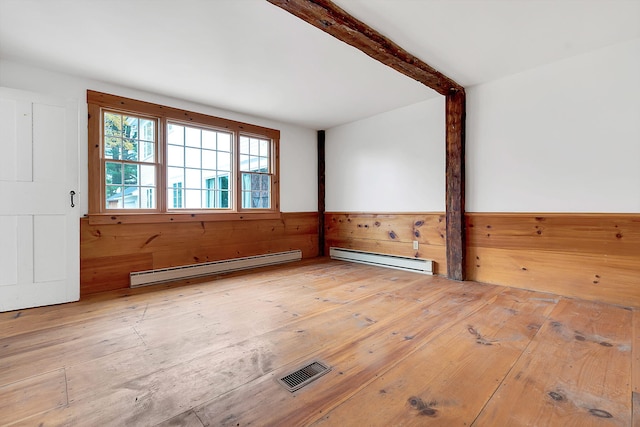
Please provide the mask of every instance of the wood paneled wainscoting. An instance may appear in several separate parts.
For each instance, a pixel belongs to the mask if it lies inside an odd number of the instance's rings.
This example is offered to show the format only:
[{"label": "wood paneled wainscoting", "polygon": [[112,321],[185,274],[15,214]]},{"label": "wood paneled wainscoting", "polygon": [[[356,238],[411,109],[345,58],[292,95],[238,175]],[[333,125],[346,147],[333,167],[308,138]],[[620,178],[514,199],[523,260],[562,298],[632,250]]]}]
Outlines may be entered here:
[{"label": "wood paneled wainscoting", "polygon": [[81,219],[81,295],[129,287],[129,272],[185,265],[298,249],[302,250],[304,259],[318,256],[318,214],[314,212],[304,213],[283,213],[280,219],[181,222],[175,223],[166,222],[143,224],[91,224],[87,218]]},{"label": "wood paneled wainscoting", "polygon": [[467,274],[469,280],[517,287],[627,306],[640,307],[640,214],[571,214],[467,213]]},{"label": "wood paneled wainscoting", "polygon": [[[640,307],[640,215],[635,214],[525,213],[466,213],[467,257],[467,280],[503,285],[628,306]],[[331,246],[397,255],[425,258],[435,260],[435,274],[446,275],[445,213],[367,213],[327,212],[325,216],[325,252]],[[413,250],[413,240],[419,241],[419,250]]]},{"label": "wood paneled wainscoting", "polygon": [[[430,259],[434,261],[434,274],[446,275],[446,220],[444,212],[410,213],[367,213],[327,212],[324,217],[325,231],[325,254],[329,253],[329,247],[339,247],[395,255]],[[413,250],[413,241],[418,241],[418,250]]]}]

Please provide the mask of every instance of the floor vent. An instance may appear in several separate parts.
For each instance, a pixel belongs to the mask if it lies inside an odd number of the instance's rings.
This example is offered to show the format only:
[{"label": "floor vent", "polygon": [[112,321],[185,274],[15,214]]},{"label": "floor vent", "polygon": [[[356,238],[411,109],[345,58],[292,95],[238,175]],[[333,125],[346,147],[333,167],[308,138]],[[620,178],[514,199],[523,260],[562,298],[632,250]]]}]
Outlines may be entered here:
[{"label": "floor vent", "polygon": [[230,259],[205,263],[196,264],[144,271],[130,273],[130,287],[132,288],[185,279],[229,272],[301,260],[303,253],[299,250],[293,250],[291,251],[281,252],[247,257]]},{"label": "floor vent", "polygon": [[284,377],[279,379],[279,381],[288,391],[292,392],[297,390],[315,380],[321,376],[329,372],[331,368],[321,362],[316,361]]},{"label": "floor vent", "polygon": [[433,261],[428,259],[407,257],[354,250],[330,247],[330,257],[334,259],[378,266],[398,269],[426,274],[433,274]]}]

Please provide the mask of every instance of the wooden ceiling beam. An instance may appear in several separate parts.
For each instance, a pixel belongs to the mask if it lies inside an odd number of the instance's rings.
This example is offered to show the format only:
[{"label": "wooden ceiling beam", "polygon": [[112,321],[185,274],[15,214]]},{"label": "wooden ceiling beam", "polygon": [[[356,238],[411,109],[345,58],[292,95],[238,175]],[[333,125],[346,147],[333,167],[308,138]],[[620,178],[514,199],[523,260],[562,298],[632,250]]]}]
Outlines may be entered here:
[{"label": "wooden ceiling beam", "polygon": [[380,62],[446,96],[453,91],[463,90],[462,86],[411,54],[392,41],[364,23],[352,16],[329,0],[266,0],[338,39],[354,47]]},{"label": "wooden ceiling beam", "polygon": [[433,68],[372,28],[352,16],[329,0],[266,0],[331,35],[339,40],[352,46],[380,62],[446,96],[446,200],[445,204],[447,221],[446,229],[447,277],[454,280],[464,281],[466,277],[465,206],[465,143],[466,95],[464,88],[454,81]]}]

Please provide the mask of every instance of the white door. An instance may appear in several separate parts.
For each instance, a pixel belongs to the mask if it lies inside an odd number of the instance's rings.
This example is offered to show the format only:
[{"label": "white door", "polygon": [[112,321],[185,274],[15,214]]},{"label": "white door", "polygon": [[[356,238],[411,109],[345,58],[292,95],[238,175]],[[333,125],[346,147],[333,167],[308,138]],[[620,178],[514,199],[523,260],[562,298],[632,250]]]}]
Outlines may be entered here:
[{"label": "white door", "polygon": [[75,207],[71,206],[71,191],[78,192],[78,112],[76,103],[13,89],[0,88],[0,312],[79,300],[79,212],[77,194],[74,199]]}]

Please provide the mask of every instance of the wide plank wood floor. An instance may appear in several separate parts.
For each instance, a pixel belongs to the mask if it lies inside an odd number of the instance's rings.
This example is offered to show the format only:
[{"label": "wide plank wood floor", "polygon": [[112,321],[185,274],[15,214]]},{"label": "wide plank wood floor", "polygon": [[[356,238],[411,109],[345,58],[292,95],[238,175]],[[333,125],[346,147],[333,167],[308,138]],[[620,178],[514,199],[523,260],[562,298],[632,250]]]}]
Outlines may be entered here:
[{"label": "wide plank wood floor", "polygon": [[[638,310],[473,282],[461,283],[419,274],[316,258],[298,263],[223,276],[193,284],[167,285],[97,294],[76,303],[0,314],[0,425],[39,426],[264,426],[431,426],[640,426],[640,339],[640,314]],[[276,380],[314,360],[324,361],[333,370],[292,394]]]}]

